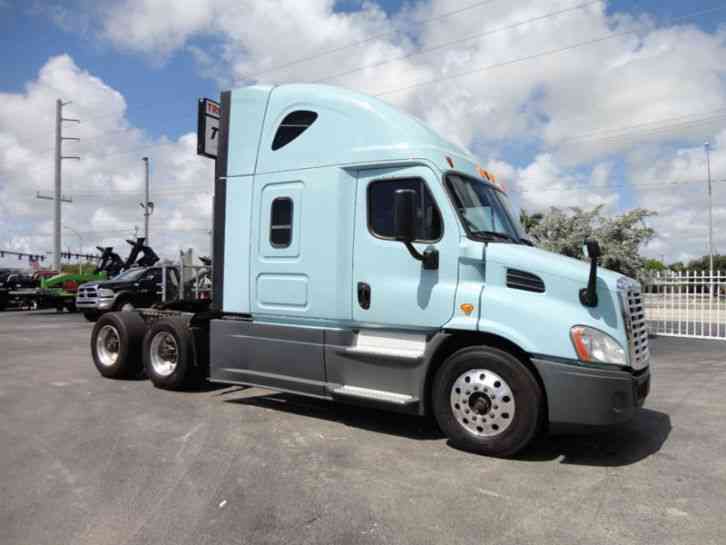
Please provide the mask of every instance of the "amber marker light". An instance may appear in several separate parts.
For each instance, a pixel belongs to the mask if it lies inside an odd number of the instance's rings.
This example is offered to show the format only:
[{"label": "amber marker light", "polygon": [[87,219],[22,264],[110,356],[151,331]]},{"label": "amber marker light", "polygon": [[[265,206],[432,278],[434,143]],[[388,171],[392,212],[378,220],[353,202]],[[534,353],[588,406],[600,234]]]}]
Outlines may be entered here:
[{"label": "amber marker light", "polygon": [[470,304],[465,303],[460,305],[460,308],[464,314],[468,316],[469,315],[473,312],[474,308],[474,306]]},{"label": "amber marker light", "polygon": [[571,331],[571,337],[576,351],[580,360],[586,362],[591,362],[591,357],[590,352],[587,347],[586,342],[584,339],[584,328],[580,327],[574,327]]}]

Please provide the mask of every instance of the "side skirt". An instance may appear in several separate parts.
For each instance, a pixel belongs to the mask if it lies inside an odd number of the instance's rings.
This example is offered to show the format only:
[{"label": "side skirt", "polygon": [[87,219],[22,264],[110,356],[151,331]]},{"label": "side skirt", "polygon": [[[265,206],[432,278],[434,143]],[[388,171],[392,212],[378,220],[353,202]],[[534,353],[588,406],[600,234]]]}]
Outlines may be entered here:
[{"label": "side skirt", "polygon": [[424,405],[422,400],[429,361],[432,335],[419,332],[408,332],[381,330],[353,330],[329,329],[222,319],[210,321],[210,382],[246,385],[371,407],[375,407],[411,414],[424,414]]}]

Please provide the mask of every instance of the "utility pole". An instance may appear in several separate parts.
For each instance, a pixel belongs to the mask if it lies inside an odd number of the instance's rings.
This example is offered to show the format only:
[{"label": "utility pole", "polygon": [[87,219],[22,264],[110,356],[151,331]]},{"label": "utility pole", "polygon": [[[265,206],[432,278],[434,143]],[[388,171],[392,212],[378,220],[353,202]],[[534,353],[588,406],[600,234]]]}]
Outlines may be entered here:
[{"label": "utility pole", "polygon": [[62,202],[72,202],[72,200],[62,195],[62,159],[74,159],[79,160],[80,156],[62,156],[62,144],[63,140],[70,140],[79,141],[80,138],[62,136],[62,126],[63,122],[73,122],[80,123],[79,119],[62,118],[62,110],[64,106],[71,103],[56,99],[55,158],[55,173],[54,196],[41,195],[39,191],[36,196],[38,199],[54,200],[54,268],[59,271],[61,266],[61,206]]},{"label": "utility pole", "polygon": [[144,228],[145,244],[149,246],[149,217],[153,210],[153,203],[149,201],[150,178],[149,173],[149,157],[143,157],[142,159],[145,165],[145,199],[144,203],[140,203],[140,205],[144,210]]},{"label": "utility pole", "polygon": [[[709,231],[708,235],[709,253],[709,272],[711,279],[711,288],[713,288],[713,260],[714,256],[713,245],[713,224],[712,207],[713,209],[712,200],[712,185],[710,163],[710,143],[706,142],[704,145],[706,157],[708,186],[709,212]],[[713,289],[711,289],[711,294],[713,293]]]}]

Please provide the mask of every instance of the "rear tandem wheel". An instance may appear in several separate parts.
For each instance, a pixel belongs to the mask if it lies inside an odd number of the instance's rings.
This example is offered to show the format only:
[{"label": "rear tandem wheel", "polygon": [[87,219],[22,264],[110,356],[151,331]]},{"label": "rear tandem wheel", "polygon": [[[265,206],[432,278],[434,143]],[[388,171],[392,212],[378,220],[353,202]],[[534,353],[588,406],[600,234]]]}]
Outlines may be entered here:
[{"label": "rear tandem wheel", "polygon": [[95,366],[102,375],[108,378],[127,378],[140,375],[142,368],[141,345],[146,327],[144,320],[137,313],[123,312],[105,314],[99,318],[94,326],[91,337],[91,351]]}]

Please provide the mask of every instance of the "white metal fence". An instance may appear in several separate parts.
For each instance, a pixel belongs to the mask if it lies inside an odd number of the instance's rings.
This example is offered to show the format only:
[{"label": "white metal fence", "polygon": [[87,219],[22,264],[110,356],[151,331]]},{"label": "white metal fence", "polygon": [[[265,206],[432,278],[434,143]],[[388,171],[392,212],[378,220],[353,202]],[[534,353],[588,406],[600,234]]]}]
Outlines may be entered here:
[{"label": "white metal fence", "polygon": [[658,273],[641,279],[646,309],[646,318],[651,333],[667,336],[726,340],[726,272],[716,271],[711,276],[708,272],[694,271]]}]

